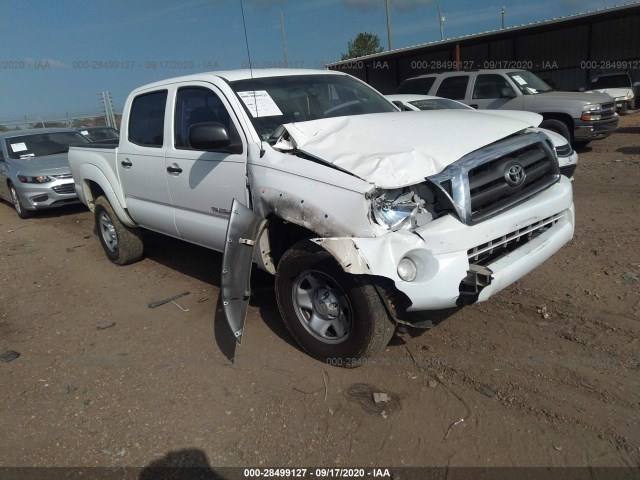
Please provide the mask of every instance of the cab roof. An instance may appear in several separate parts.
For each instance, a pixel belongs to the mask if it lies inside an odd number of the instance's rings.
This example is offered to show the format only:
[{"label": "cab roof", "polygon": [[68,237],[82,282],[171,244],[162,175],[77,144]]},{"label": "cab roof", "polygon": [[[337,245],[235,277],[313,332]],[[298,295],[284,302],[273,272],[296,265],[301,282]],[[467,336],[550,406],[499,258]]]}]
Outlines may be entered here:
[{"label": "cab roof", "polygon": [[280,68],[278,69],[243,69],[223,71],[204,72],[186,76],[176,77],[144,85],[134,90],[135,92],[168,85],[173,83],[193,81],[207,81],[216,78],[221,78],[229,82],[243,80],[273,77],[279,77],[303,75],[346,75],[345,73],[327,70],[307,69],[296,69]]}]

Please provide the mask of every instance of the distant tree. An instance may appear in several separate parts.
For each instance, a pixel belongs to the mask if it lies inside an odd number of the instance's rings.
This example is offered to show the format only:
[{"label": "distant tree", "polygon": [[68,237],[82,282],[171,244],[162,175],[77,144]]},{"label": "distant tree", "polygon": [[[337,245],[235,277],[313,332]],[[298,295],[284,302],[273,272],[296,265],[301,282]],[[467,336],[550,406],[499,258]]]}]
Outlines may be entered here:
[{"label": "distant tree", "polygon": [[0,124],[0,132],[5,132],[10,130],[9,128],[5,127],[5,126]]},{"label": "distant tree", "polygon": [[341,59],[344,60],[379,53],[383,51],[383,47],[381,46],[380,39],[377,35],[366,32],[361,32],[356,35],[355,39],[348,41],[348,53],[341,53]]}]

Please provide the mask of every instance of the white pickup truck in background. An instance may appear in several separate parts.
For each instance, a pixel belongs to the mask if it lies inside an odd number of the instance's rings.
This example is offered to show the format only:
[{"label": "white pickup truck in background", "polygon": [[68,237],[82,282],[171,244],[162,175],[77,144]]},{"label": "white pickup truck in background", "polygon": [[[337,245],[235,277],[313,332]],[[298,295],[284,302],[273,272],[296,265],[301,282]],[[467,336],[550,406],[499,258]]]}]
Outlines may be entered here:
[{"label": "white pickup truck in background", "polygon": [[486,300],[545,261],[573,237],[574,215],[571,181],[560,174],[555,148],[548,137],[527,120],[485,115],[480,123],[475,111],[400,112],[379,93],[353,77],[337,72],[287,69],[204,73],[150,84],[134,90],[126,101],[118,146],[101,144],[71,147],[69,161],[78,196],[93,212],[100,240],[110,261],[123,265],[139,260],[143,253],[142,229],[149,229],[223,252],[221,295],[227,319],[238,341],[242,338],[252,262],[275,275],[276,294],[283,321],[303,349],[313,356],[336,365],[355,366],[387,345],[398,323],[418,325],[431,312]]}]

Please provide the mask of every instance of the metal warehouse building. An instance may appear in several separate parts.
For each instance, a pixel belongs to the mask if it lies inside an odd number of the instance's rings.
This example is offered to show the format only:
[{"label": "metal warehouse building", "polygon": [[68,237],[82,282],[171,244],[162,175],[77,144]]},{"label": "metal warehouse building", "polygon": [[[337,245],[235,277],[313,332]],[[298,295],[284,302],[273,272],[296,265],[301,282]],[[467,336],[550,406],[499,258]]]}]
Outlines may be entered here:
[{"label": "metal warehouse building", "polygon": [[560,90],[577,90],[585,85],[590,75],[604,71],[620,70],[633,71],[635,80],[640,80],[640,3],[634,3],[566,17],[409,47],[330,64],[326,68],[347,72],[365,81],[384,94],[392,93],[403,80],[417,75],[457,69],[508,68],[531,70]]}]

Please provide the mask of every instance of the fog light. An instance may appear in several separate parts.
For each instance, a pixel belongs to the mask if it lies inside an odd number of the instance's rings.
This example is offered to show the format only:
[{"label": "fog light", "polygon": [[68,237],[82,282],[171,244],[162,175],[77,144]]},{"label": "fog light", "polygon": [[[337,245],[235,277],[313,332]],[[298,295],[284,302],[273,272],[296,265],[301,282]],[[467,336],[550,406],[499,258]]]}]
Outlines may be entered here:
[{"label": "fog light", "polygon": [[400,260],[398,264],[397,271],[399,277],[403,280],[409,282],[413,281],[417,275],[417,268],[415,264],[411,259],[405,257]]}]

